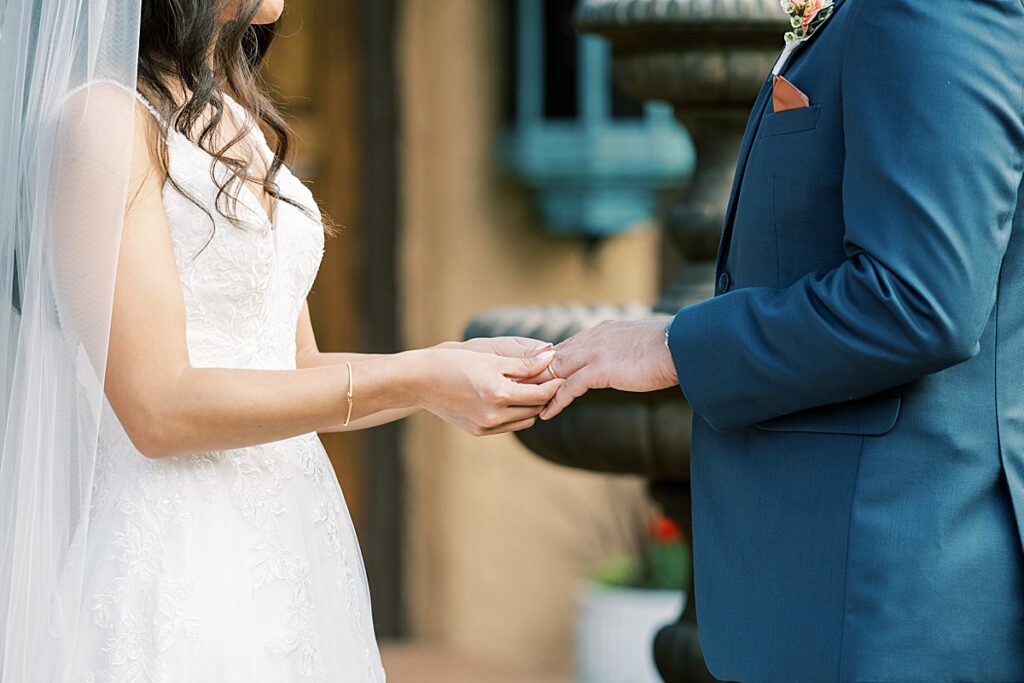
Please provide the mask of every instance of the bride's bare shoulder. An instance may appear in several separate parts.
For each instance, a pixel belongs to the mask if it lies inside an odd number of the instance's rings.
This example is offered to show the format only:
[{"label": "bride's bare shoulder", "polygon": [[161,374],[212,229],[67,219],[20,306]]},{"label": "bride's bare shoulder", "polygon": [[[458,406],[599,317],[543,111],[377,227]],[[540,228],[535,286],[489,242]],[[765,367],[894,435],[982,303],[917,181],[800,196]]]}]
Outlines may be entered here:
[{"label": "bride's bare shoulder", "polygon": [[157,115],[133,89],[112,81],[92,81],[70,91],[57,109],[58,130],[54,152],[54,167],[60,169],[58,189],[64,194],[73,196],[81,188],[94,187],[97,176],[105,179],[108,186],[123,188],[128,197],[127,211],[158,202],[165,177],[160,160],[160,148],[164,136]]},{"label": "bride's bare shoulder", "polygon": [[97,81],[85,83],[69,91],[57,108],[57,153],[69,160],[75,158],[116,157],[118,150],[130,150],[134,135],[137,99],[133,90],[113,81]]},{"label": "bride's bare shoulder", "polygon": [[70,90],[59,110],[59,124],[58,153],[86,159],[103,158],[110,164],[119,158],[125,163],[130,159],[132,176],[139,178],[158,168],[158,149],[163,136],[156,111],[132,88],[113,80],[93,80]]},{"label": "bride's bare shoulder", "polygon": [[125,85],[112,80],[93,80],[82,84],[69,91],[60,107],[59,114],[62,124],[77,127],[88,125],[95,129],[108,132],[113,131],[116,125],[125,123],[132,114],[138,101],[134,90]]}]

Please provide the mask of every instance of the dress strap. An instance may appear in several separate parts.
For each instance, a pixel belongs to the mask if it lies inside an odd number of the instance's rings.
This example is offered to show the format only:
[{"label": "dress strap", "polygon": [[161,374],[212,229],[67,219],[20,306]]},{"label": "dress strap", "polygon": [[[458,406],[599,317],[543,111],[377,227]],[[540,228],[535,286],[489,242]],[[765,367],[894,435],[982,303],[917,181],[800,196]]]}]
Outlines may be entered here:
[{"label": "dress strap", "polygon": [[142,103],[151,114],[162,126],[166,126],[167,122],[156,107],[143,95],[137,91],[135,93],[136,98]]}]

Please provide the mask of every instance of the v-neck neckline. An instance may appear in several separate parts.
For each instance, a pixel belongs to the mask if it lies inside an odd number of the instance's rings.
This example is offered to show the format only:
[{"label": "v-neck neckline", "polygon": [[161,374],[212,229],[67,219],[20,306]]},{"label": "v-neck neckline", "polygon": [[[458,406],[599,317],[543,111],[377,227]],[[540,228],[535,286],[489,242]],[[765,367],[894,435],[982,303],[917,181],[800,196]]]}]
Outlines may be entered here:
[{"label": "v-neck neckline", "polygon": [[[265,207],[254,189],[248,181],[243,179],[241,183],[243,192],[248,195],[248,200],[254,204],[250,207],[246,201],[242,203],[262,220],[264,227],[276,228],[280,201],[273,198],[270,210]],[[220,163],[213,154],[187,136],[177,130],[174,126],[168,125],[169,134],[183,138],[192,147],[196,149],[216,163]],[[262,149],[266,145],[257,137],[253,139],[253,130],[243,140],[249,142],[254,154],[258,154],[268,170],[270,166]],[[225,92],[221,91],[221,95],[234,114],[240,114],[243,118],[244,125],[244,119],[250,117],[241,105]],[[144,97],[143,100],[154,114],[158,115],[156,110]],[[258,125],[254,121],[252,126]]]},{"label": "v-neck neckline", "polygon": [[[242,179],[242,185],[255,205],[252,210],[262,218],[265,225],[275,229],[280,201],[270,196],[270,209],[266,207],[248,180]],[[268,172],[272,164],[266,159],[263,141],[250,130],[246,136],[238,142],[249,142],[253,155],[258,155]],[[241,116],[243,120],[235,122],[244,128],[246,124],[246,119],[252,119],[246,110],[226,92],[221,91],[221,95],[232,109],[234,114]],[[254,128],[258,125],[255,121],[251,121]]]}]

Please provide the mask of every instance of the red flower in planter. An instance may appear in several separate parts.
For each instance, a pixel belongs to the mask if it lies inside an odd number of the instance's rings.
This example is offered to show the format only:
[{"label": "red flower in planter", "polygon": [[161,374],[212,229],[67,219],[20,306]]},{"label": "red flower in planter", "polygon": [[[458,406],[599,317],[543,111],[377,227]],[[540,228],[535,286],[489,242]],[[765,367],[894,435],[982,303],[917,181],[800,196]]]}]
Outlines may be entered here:
[{"label": "red flower in planter", "polygon": [[651,537],[655,542],[663,544],[669,544],[681,542],[682,538],[681,530],[675,522],[667,516],[659,515],[652,520],[651,531]]}]

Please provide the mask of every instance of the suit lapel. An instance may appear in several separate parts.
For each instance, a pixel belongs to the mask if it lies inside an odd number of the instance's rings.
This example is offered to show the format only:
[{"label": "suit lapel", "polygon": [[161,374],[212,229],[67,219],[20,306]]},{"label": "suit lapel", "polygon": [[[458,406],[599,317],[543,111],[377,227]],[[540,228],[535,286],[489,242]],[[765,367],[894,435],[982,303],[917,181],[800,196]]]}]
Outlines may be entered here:
[{"label": "suit lapel", "polygon": [[[743,139],[737,164],[737,169],[727,206],[725,221],[717,255],[716,283],[725,263],[741,186],[752,147],[768,104],[771,100],[772,86],[772,77],[770,73],[755,102]],[[796,59],[805,52],[808,43],[812,43],[823,30],[835,19],[835,15],[845,0],[836,0],[832,17],[824,24],[807,40],[802,42],[793,50],[780,70],[780,75],[784,74]]]},{"label": "suit lapel", "polygon": [[717,255],[716,284],[720,275],[727,251],[732,225],[743,177],[752,146],[766,107],[771,98],[772,86],[772,80],[769,76],[765,81],[756,100],[743,138],[737,163],[737,169],[728,202],[725,217],[725,224],[722,234]]}]

